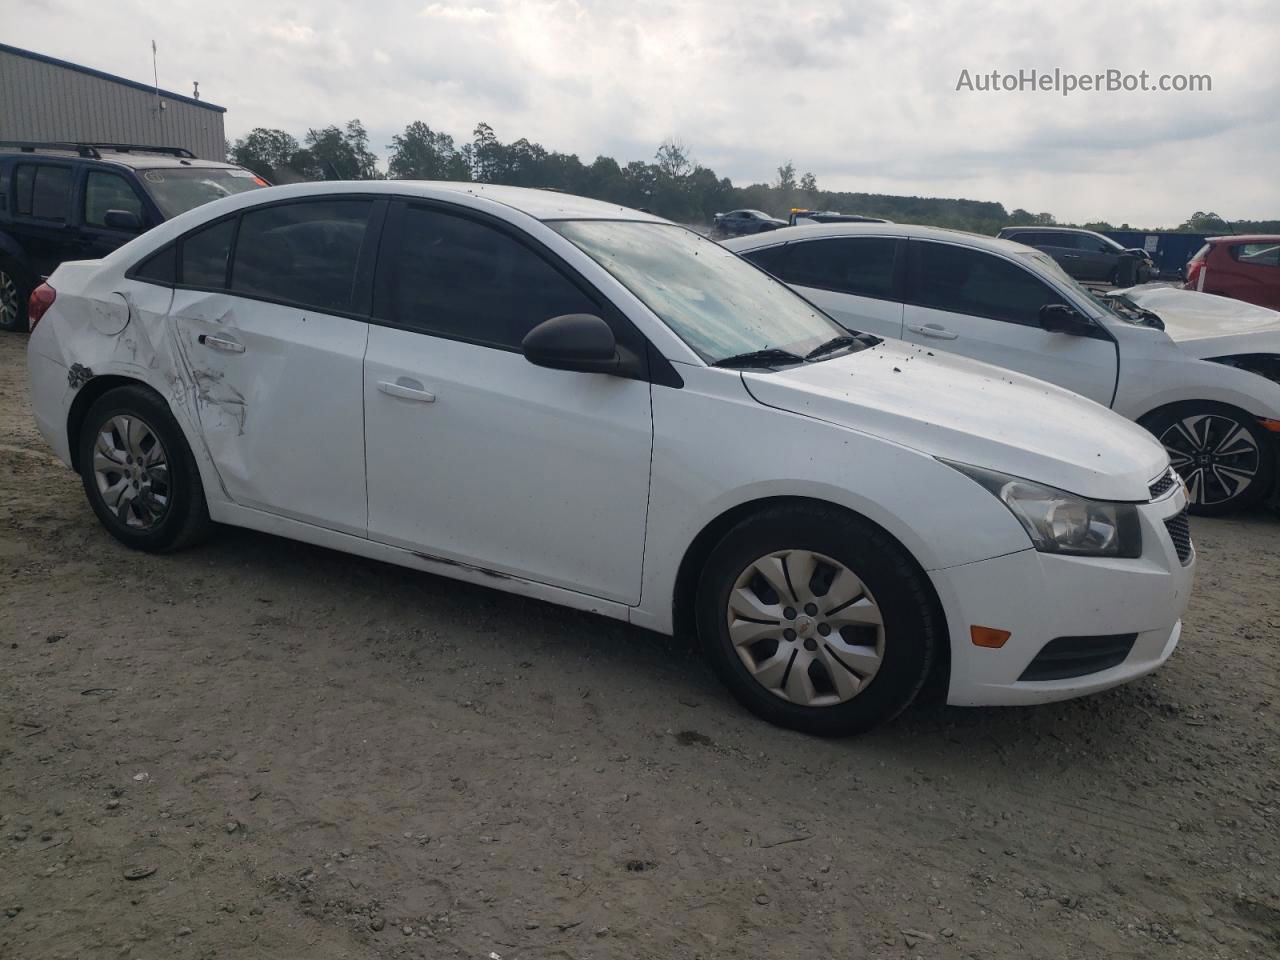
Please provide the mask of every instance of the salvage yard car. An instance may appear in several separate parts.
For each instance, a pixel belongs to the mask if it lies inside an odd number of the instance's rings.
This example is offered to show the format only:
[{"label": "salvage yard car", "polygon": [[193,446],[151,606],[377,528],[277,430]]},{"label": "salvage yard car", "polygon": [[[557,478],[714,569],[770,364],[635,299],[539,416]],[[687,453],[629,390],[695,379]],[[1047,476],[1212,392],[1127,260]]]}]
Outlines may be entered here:
[{"label": "salvage yard car", "polygon": [[[1147,300],[1135,289],[1102,296],[1079,285],[1045,254],[1016,243],[934,227],[853,224],[794,228],[723,244],[789,284],[848,329],[872,333],[978,359],[1065,387],[1142,424],[1161,440],[1188,486],[1193,513],[1220,514],[1253,506],[1276,494],[1277,458],[1280,453],[1280,322],[1280,314],[1231,321],[1220,308],[1211,319],[1204,309],[1171,306],[1168,296]],[[1166,307],[1187,315],[1182,322],[1165,324],[1161,318]],[[1199,295],[1167,291],[1194,300]]]},{"label": "salvage yard car", "polygon": [[1146,283],[1158,273],[1149,253],[1141,248],[1125,248],[1115,241],[1099,233],[1079,228],[1027,226],[1002,228],[997,237],[1039,249],[1056,260],[1067,274],[1077,280],[1129,285]]},{"label": "salvage yard car", "polygon": [[1186,266],[1184,288],[1235,299],[1280,311],[1280,235],[1242,235],[1210,238],[1193,256]]},{"label": "salvage yard car", "polygon": [[0,141],[0,330],[26,331],[26,304],[31,291],[63,261],[102,257],[152,226],[207,201],[268,185],[266,181],[247,169],[232,164],[198,159],[185,148],[128,144]]},{"label": "salvage yard car", "polygon": [[968,360],[848,332],[771,277],[706,238],[645,213],[552,192],[468,183],[308,183],[223,199],[165,223],[99,261],[64,264],[33,296],[28,374],[38,428],[61,460],[80,473],[88,500],[107,531],[132,548],[162,552],[194,543],[216,522],[242,526],[601,614],[662,632],[696,632],[719,676],[747,708],[776,723],[822,734],[849,734],[895,715],[930,681],[955,704],[1036,704],[1109,688],[1156,669],[1176,647],[1195,567],[1184,494],[1162,446],[1134,424],[1065,390]]}]

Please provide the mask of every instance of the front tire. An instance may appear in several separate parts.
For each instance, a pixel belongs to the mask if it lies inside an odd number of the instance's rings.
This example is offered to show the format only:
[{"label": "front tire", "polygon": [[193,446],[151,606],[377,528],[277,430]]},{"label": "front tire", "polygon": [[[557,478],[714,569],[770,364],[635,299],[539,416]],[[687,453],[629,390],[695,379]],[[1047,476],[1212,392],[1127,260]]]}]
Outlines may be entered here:
[{"label": "front tire", "polygon": [[1142,425],[1157,437],[1168,451],[1172,465],[1187,483],[1190,511],[1196,515],[1217,516],[1251,508],[1261,502],[1275,483],[1276,457],[1270,437],[1246,414],[1230,406],[1208,402],[1193,402],[1173,406],[1157,411],[1142,420]]},{"label": "front tire", "polygon": [[897,542],[868,521],[832,508],[789,505],[769,509],[744,520],[728,532],[709,556],[699,583],[696,600],[699,638],[714,669],[736,698],[753,713],[774,724],[824,736],[849,736],[892,718],[913,701],[928,676],[938,645],[945,642],[945,630],[925,575]]},{"label": "front tire", "polygon": [[211,524],[197,466],[179,426],[163,400],[146,387],[139,385],[112,389],[93,402],[81,426],[78,451],[81,476],[89,503],[109,533],[131,548],[153,552],[175,550],[192,544],[206,536]]}]

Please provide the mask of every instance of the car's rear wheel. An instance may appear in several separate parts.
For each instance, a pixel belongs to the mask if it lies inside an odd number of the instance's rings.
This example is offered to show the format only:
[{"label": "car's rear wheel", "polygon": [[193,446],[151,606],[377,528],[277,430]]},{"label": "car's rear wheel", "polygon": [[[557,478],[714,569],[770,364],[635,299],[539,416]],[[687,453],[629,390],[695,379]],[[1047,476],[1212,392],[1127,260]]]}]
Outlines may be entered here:
[{"label": "car's rear wheel", "polygon": [[15,332],[24,331],[27,327],[27,297],[29,293],[22,284],[17,273],[9,263],[0,260],[0,330]]},{"label": "car's rear wheel", "polygon": [[702,573],[696,600],[700,641],[718,675],[746,708],[775,724],[821,735],[836,736],[858,733],[897,714],[913,700],[927,677],[938,644],[946,640],[927,579],[903,548],[877,526],[842,511],[797,505],[769,509],[736,525],[713,550]]},{"label": "car's rear wheel", "polygon": [[132,548],[150,551],[173,550],[192,544],[207,534],[210,524],[199,472],[181,431],[164,402],[149,389],[140,385],[111,389],[92,404],[82,424],[78,447],[80,471],[87,497],[96,514],[112,535]]},{"label": "car's rear wheel", "polygon": [[1190,512],[1201,515],[1220,515],[1252,507],[1261,501],[1271,489],[1275,476],[1275,452],[1269,436],[1246,414],[1229,406],[1207,402],[1176,405],[1156,412],[1143,420],[1143,425],[1159,439],[1169,453],[1172,465],[1188,485]]}]

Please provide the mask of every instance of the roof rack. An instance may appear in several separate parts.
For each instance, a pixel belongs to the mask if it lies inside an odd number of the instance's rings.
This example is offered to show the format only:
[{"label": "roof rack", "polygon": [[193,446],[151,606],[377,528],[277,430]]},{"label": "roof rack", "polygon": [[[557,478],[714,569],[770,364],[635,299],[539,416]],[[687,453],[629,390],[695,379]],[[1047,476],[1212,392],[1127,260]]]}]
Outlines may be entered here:
[{"label": "roof rack", "polygon": [[107,150],[126,153],[131,152],[140,152],[166,154],[177,157],[195,159],[195,155],[187,148],[170,146],[121,143],[65,141],[0,141],[0,148],[15,148],[28,153],[38,150],[59,150],[73,152],[84,158],[101,159],[101,150]]}]

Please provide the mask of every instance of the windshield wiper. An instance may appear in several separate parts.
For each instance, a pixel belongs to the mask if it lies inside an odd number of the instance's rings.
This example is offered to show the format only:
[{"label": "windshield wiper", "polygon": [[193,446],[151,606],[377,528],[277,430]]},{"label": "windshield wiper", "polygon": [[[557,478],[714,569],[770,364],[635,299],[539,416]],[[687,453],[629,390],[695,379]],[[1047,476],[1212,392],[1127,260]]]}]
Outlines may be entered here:
[{"label": "windshield wiper", "polygon": [[782,364],[798,364],[804,362],[804,358],[792,352],[777,348],[768,348],[742,353],[724,358],[713,363],[713,367],[739,367],[770,366]]},{"label": "windshield wiper", "polygon": [[839,335],[825,342],[807,353],[803,359],[812,360],[825,354],[860,342],[858,338],[851,335]]}]

